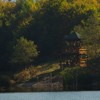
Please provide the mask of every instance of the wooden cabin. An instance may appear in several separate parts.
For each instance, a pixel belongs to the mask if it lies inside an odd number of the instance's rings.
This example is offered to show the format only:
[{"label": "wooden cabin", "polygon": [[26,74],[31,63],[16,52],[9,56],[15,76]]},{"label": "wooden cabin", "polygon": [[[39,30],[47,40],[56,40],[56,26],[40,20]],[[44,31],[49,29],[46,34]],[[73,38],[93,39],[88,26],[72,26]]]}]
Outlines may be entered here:
[{"label": "wooden cabin", "polygon": [[70,60],[70,66],[76,66],[79,62],[79,49],[81,45],[81,40],[80,35],[76,32],[73,32],[69,33],[69,34],[65,36],[66,46],[66,51],[65,51],[67,56],[68,57],[66,57],[69,62]]},{"label": "wooden cabin", "polygon": [[72,31],[74,32],[72,32],[69,34],[65,36],[66,46],[66,54],[67,56],[66,57],[69,62],[70,60],[70,66],[73,66],[80,65],[80,67],[86,67],[87,66],[86,61],[87,63],[87,52],[86,48],[82,47],[82,42],[81,35],[76,32]]}]

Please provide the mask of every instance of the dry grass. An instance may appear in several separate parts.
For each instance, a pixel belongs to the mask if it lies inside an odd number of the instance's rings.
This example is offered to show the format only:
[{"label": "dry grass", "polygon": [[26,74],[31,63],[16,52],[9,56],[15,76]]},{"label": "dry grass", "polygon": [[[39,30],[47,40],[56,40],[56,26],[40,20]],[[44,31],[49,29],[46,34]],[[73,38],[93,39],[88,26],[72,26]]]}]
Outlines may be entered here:
[{"label": "dry grass", "polygon": [[49,64],[45,64],[37,66],[30,66],[29,68],[25,69],[22,71],[14,75],[14,77],[17,83],[18,82],[23,82],[28,80],[39,75],[40,75],[52,72],[60,68],[59,64],[57,63],[47,63]]}]

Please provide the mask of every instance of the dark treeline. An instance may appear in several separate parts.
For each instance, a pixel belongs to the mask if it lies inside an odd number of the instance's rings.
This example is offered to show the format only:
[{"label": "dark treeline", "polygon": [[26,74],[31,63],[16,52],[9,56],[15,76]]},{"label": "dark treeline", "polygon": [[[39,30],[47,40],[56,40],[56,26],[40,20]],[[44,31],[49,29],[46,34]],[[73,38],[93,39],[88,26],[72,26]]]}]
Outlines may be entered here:
[{"label": "dark treeline", "polygon": [[[0,63],[1,67],[6,68],[7,65],[11,66],[14,64],[24,64],[32,62],[32,58],[33,59],[38,55],[43,57],[44,56],[48,56],[57,55],[62,52],[65,48],[65,42],[64,37],[73,30],[77,31],[85,37],[85,42],[87,46],[93,48],[90,46],[94,45],[95,49],[95,53],[93,56],[98,53],[100,50],[98,49],[100,36],[99,20],[99,10],[100,12],[99,6],[99,2],[95,0],[86,0],[88,1],[82,0],[34,0],[16,0],[16,2],[13,2],[4,0],[0,0]],[[90,49],[90,55],[94,54],[93,53]]]}]

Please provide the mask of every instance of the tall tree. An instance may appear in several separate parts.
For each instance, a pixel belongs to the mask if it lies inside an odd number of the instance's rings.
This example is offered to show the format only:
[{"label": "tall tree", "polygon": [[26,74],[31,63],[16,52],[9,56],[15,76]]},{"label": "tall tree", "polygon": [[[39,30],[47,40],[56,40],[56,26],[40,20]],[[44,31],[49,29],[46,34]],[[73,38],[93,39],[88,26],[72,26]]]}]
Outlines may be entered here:
[{"label": "tall tree", "polygon": [[100,48],[99,50],[100,46],[99,42],[100,40],[100,21],[98,15],[92,15],[94,16],[90,16],[88,20],[81,25],[75,27],[75,30],[82,34],[83,38],[83,42],[86,47],[87,47],[88,53],[90,58],[100,57]]}]

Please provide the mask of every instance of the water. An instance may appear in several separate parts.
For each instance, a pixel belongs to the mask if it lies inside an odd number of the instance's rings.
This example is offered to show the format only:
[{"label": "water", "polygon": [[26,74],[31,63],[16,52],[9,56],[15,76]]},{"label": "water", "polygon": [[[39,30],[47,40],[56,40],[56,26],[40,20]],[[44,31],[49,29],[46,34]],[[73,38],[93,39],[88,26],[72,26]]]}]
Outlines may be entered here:
[{"label": "water", "polygon": [[93,91],[95,92],[43,92],[29,93],[1,93],[0,96],[0,100],[100,100],[100,92],[98,91],[99,92]]}]

